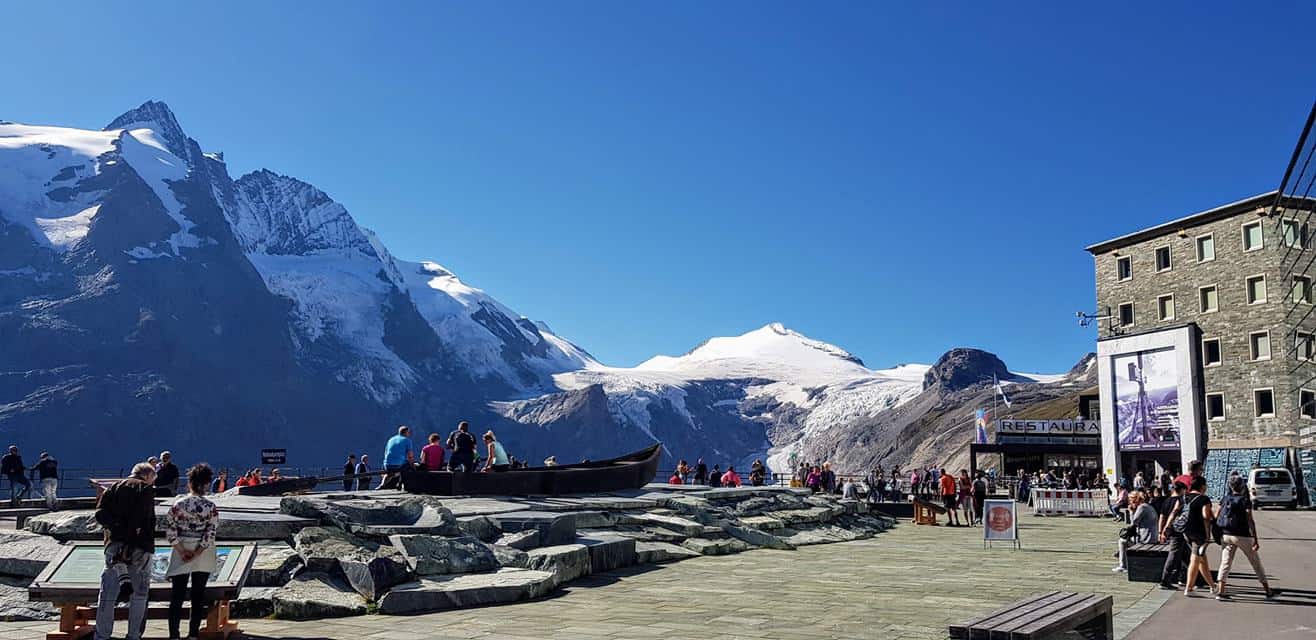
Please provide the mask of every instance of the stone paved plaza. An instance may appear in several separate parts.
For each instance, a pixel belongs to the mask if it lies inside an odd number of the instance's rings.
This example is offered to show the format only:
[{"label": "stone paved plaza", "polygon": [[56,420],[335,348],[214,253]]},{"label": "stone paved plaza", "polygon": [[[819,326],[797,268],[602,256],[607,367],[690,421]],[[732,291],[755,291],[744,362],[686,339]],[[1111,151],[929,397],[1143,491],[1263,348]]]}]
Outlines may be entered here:
[{"label": "stone paved plaza", "polygon": [[[724,640],[739,638],[945,638],[947,625],[1035,593],[1058,589],[1113,594],[1119,636],[1160,606],[1165,593],[1111,572],[1116,526],[1106,519],[1045,519],[1021,514],[1023,550],[982,548],[981,529],[914,526],[905,520],[896,528],[869,540],[804,547],[794,552],[759,550],[728,556],[702,557],[667,565],[634,568],[586,578],[568,585],[560,595],[537,601],[408,617],[370,616],[312,622],[245,620],[240,624],[249,637],[265,638],[338,638],[392,640],[435,638],[528,639],[537,638],[717,638]],[[38,640],[55,627],[53,622],[0,624],[0,640]],[[164,636],[162,623],[152,622],[151,635]]]}]

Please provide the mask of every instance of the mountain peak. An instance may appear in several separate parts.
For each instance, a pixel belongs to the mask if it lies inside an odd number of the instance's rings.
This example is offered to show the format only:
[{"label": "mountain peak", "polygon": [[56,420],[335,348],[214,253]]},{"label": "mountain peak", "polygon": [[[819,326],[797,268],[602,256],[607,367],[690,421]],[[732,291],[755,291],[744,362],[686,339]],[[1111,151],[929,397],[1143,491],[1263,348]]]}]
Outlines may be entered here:
[{"label": "mountain peak", "polygon": [[109,123],[103,130],[107,131],[116,130],[151,129],[161,138],[169,152],[181,159],[188,159],[188,139],[168,105],[160,101],[147,101],[141,105],[122,114]]},{"label": "mountain peak", "polygon": [[923,384],[924,390],[938,384],[951,391],[956,391],[990,380],[995,376],[999,380],[1008,381],[1015,378],[1002,361],[994,354],[979,349],[958,347],[944,353],[925,375]]},{"label": "mountain peak", "polygon": [[[757,370],[762,365],[767,370],[789,369],[806,371],[831,377],[858,376],[871,374],[859,358],[834,345],[810,338],[775,322],[737,336],[710,338],[680,357],[657,356],[638,365],[636,369],[656,371],[709,371],[729,368],[744,371]],[[754,377],[747,374],[740,377]]]}]

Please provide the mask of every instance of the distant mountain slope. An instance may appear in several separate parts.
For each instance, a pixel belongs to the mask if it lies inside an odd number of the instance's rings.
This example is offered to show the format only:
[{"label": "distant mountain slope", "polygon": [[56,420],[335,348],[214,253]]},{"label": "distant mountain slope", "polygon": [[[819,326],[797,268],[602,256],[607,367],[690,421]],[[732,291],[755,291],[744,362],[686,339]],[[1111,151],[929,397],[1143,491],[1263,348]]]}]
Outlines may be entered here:
[{"label": "distant mountain slope", "polygon": [[163,102],[146,102],[97,131],[0,121],[0,370],[0,436],[30,451],[49,449],[67,466],[119,465],[170,448],[185,462],[203,458],[222,464],[251,465],[261,447],[285,447],[293,465],[335,465],[346,452],[376,452],[400,422],[421,434],[448,432],[459,418],[496,431],[514,454],[531,460],[609,457],[661,440],[671,465],[680,457],[728,464],[763,458],[780,471],[791,455],[832,457],[841,469],[887,456],[933,456],[942,449],[919,449],[950,434],[957,401],[975,401],[969,390],[995,374],[1015,393],[1051,395],[1071,378],[1013,374],[993,355],[957,348],[936,364],[873,370],[846,350],[772,323],[739,336],[712,338],[682,356],[657,356],[633,368],[607,367],[542,323],[526,318],[434,261],[400,261],[343,206],[315,185],[265,169],[232,179],[222,153],[202,151]]}]

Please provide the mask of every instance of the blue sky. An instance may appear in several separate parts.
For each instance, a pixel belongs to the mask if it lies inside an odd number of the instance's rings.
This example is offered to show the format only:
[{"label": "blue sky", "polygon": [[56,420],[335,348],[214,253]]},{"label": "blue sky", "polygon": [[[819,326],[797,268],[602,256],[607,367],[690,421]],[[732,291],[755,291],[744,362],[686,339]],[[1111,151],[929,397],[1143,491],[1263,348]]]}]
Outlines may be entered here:
[{"label": "blue sky", "polygon": [[437,260],[524,314],[542,320],[610,364],[631,365],[657,353],[680,354],[709,336],[738,334],[773,320],[848,349],[873,366],[932,361],[952,346],[976,346],[998,353],[1015,371],[1063,371],[1094,346],[1095,332],[1077,327],[1072,314],[1094,307],[1092,263],[1082,246],[1276,187],[1316,90],[1308,26],[1316,16],[1316,2],[1055,6],[1063,3],[674,2],[656,3],[554,2],[386,3],[7,3],[0,49],[0,119],[97,127],[148,98],[165,100],[204,149],[224,151],[234,174],[265,167],[312,182],[342,202],[401,258]]}]

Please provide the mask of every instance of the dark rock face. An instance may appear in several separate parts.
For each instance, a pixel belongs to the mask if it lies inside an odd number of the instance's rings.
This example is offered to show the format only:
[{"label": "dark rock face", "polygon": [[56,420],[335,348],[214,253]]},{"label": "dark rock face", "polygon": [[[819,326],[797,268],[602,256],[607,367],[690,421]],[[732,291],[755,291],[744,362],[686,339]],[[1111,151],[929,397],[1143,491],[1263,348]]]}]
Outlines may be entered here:
[{"label": "dark rock face", "polygon": [[468,573],[492,570],[500,565],[492,549],[474,537],[466,536],[453,538],[425,535],[396,535],[391,538],[392,545],[402,553],[408,566],[419,576],[455,573]]},{"label": "dark rock face", "polygon": [[376,599],[393,586],[411,580],[411,574],[403,556],[397,549],[389,545],[382,545],[352,536],[340,530],[321,527],[312,527],[300,531],[295,537],[297,551],[309,571],[343,575],[353,590],[370,600]]},{"label": "dark rock face", "polygon": [[1012,380],[1013,376],[999,358],[993,354],[978,349],[966,348],[955,348],[944,354],[925,375],[923,385],[924,389],[939,386],[949,391],[958,391],[983,382],[990,382],[995,374],[998,380]]}]

